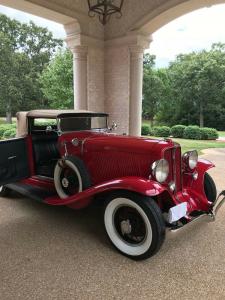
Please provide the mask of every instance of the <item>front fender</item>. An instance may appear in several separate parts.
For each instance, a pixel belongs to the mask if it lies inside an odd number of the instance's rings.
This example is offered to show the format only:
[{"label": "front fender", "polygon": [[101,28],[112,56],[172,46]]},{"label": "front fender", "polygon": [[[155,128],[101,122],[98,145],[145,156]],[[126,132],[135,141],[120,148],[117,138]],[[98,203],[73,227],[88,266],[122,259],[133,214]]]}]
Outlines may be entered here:
[{"label": "front fender", "polygon": [[197,170],[198,174],[198,176],[197,180],[193,181],[192,186],[193,190],[194,189],[201,194],[205,195],[204,188],[204,176],[207,171],[212,168],[216,166],[211,162],[207,160],[203,159],[199,159],[196,170]]},{"label": "front fender", "polygon": [[[213,163],[207,160],[203,159],[199,159],[196,169],[196,170],[198,174],[197,179],[194,180],[192,174],[184,174],[184,188],[191,197],[193,199],[197,199],[195,204],[199,209],[204,210],[208,210],[209,206],[208,200],[205,194],[204,185],[204,176],[206,172],[210,169],[214,167]],[[199,205],[200,202],[200,207]],[[194,203],[193,206],[194,208]]]},{"label": "front fender", "polygon": [[199,159],[197,167],[198,177],[198,178],[195,182],[194,180],[193,188],[200,193],[205,195],[204,186],[204,176],[207,171],[212,168],[216,166],[211,162],[207,160],[203,159]]},{"label": "front fender", "polygon": [[48,204],[53,205],[70,205],[84,200],[94,196],[103,192],[117,190],[127,190],[131,191],[147,196],[155,196],[160,194],[167,189],[155,181],[154,181],[138,177],[124,177],[122,178],[108,181],[98,185],[90,187],[84,191],[77,194],[69,197],[65,199],[60,199],[57,197],[48,198],[44,201]]},{"label": "front fender", "polygon": [[205,159],[200,159],[198,160],[197,169],[198,173],[205,174],[205,172],[208,172],[206,171],[212,168],[216,166],[211,162]]}]

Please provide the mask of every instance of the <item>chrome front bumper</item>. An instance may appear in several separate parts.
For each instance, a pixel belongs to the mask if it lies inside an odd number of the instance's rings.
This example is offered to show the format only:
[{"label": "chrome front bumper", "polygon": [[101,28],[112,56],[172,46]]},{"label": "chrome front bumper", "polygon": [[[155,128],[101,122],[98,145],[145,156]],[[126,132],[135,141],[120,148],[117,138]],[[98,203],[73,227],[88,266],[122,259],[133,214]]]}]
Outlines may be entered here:
[{"label": "chrome front bumper", "polygon": [[174,227],[169,228],[169,231],[174,233],[182,231],[185,229],[192,227],[193,225],[203,221],[210,222],[211,222],[215,221],[216,217],[217,214],[219,210],[225,202],[225,190],[221,192],[214,203],[211,211],[207,213],[204,213],[190,221],[190,222],[182,226],[176,228],[172,228]]}]

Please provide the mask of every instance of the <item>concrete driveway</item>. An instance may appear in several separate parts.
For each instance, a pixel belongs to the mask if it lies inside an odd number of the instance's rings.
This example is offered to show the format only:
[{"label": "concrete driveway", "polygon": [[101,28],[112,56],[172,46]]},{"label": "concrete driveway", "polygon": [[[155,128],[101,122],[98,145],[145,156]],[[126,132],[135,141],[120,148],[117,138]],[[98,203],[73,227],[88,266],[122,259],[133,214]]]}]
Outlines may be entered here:
[{"label": "concrete driveway", "polygon": [[[91,208],[81,211],[73,211],[66,208],[49,207],[13,194],[10,199],[0,199],[0,300],[24,300],[41,299],[45,300],[58,299],[63,300],[74,299],[152,299],[225,299],[225,207],[221,210],[215,223],[203,223],[198,226],[188,230],[182,235],[174,237],[168,237],[160,252],[151,259],[140,262],[134,262],[117,253],[110,244],[105,236],[100,213],[98,207]],[[220,188],[225,188],[225,150],[207,150],[204,157],[215,161],[218,166],[217,170],[211,172],[214,176]]]}]

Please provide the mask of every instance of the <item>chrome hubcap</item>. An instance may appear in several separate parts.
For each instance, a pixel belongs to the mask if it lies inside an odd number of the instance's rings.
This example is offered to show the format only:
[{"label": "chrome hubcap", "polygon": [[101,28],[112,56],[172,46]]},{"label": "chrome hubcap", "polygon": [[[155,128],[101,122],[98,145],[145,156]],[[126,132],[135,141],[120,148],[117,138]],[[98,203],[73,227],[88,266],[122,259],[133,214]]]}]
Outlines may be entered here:
[{"label": "chrome hubcap", "polygon": [[130,223],[130,221],[128,218],[127,220],[123,220],[120,224],[121,230],[122,235],[129,234],[132,232],[132,227]]},{"label": "chrome hubcap", "polygon": [[62,181],[62,185],[64,188],[68,188],[69,184],[69,180],[67,178],[63,178]]}]

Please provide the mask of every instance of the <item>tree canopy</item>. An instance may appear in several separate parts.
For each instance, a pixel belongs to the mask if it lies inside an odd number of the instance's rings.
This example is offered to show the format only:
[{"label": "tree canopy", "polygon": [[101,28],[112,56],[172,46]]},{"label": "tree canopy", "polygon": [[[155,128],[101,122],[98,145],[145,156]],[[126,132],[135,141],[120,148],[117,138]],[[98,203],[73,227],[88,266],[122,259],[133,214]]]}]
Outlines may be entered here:
[{"label": "tree canopy", "polygon": [[73,100],[74,96],[73,89],[73,62],[72,55],[71,51],[67,49],[63,51],[59,51],[42,73],[39,80],[42,87],[42,90],[46,99],[49,99],[49,106],[52,108],[68,109],[73,107]]},{"label": "tree canopy", "polygon": [[[178,55],[174,62],[171,62],[169,67],[165,69],[156,70],[151,65],[151,72],[148,71],[149,67],[144,63],[144,80],[143,93],[144,97],[143,104],[143,110],[144,118],[146,115],[146,107],[150,106],[149,112],[153,114],[148,117],[151,119],[152,115],[157,122],[170,125],[181,124],[187,125],[194,124],[202,126],[214,127],[218,129],[225,129],[225,44],[218,43],[213,45],[209,51],[203,50],[199,52],[193,52],[189,54],[182,54]],[[152,82],[160,82],[160,88],[153,87]],[[151,94],[151,97],[146,98],[145,94]],[[150,74],[150,78],[146,76],[146,73]],[[157,103],[157,108],[155,111],[155,103]],[[156,94],[157,99],[153,101]],[[155,77],[159,78],[156,81]],[[147,104],[145,103],[147,99]]]},{"label": "tree canopy", "polygon": [[43,96],[38,78],[57,50],[63,44],[62,40],[53,38],[53,34],[45,28],[37,26],[32,22],[28,23],[21,23],[15,20],[13,20],[4,15],[0,14],[0,52],[1,56],[0,65],[0,114],[6,114],[8,120],[10,123],[12,114],[19,110],[28,110],[35,107],[38,102],[38,107],[44,107],[47,103]]}]

